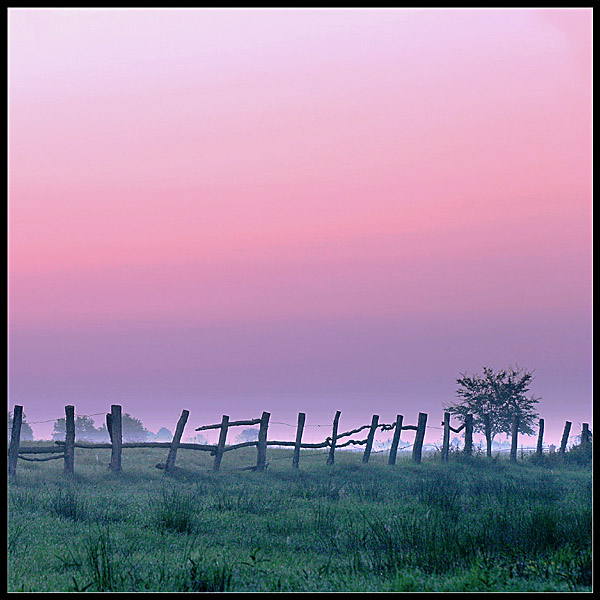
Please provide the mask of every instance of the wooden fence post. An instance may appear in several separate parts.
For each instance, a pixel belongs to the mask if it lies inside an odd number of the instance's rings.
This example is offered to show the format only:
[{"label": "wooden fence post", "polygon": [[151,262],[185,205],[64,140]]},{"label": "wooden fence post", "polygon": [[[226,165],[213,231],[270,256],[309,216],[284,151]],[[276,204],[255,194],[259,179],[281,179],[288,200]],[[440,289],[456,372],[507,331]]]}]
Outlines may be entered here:
[{"label": "wooden fence post", "polygon": [[331,444],[328,456],[326,463],[328,465],[334,465],[334,455],[338,429],[339,421],[341,413],[340,411],[336,411],[333,423],[332,433],[331,440]]},{"label": "wooden fence post", "polygon": [[258,437],[256,471],[263,471],[266,467],[267,436],[270,413],[266,412],[263,412],[261,418]]},{"label": "wooden fence post", "polygon": [[110,418],[112,432],[111,437],[111,454],[110,469],[115,473],[121,473],[122,434],[122,407],[119,405],[111,405],[111,420]]},{"label": "wooden fence post", "polygon": [[183,410],[177,424],[176,428],[168,454],[165,467],[165,475],[166,475],[174,471],[175,465],[175,461],[180,441],[189,415],[189,411]]},{"label": "wooden fence post", "polygon": [[64,451],[64,473],[70,474],[74,473],[74,454],[75,432],[75,419],[74,414],[75,410],[73,405],[65,406],[65,415],[66,431]]},{"label": "wooden fence post", "polygon": [[451,416],[449,412],[444,412],[443,427],[443,440],[441,458],[442,462],[447,462],[449,459],[450,428],[450,420]]},{"label": "wooden fence post", "polygon": [[422,462],[421,461],[422,455],[422,450],[425,434],[427,418],[427,414],[420,412],[418,418],[417,433],[416,431],[415,441],[413,445],[413,460],[418,463]]},{"label": "wooden fence post", "polygon": [[590,437],[589,424],[587,423],[583,423],[582,426],[581,441],[581,445],[584,446],[588,446],[590,443]]},{"label": "wooden fence post", "polygon": [[220,467],[221,460],[223,455],[228,431],[229,425],[229,415],[223,415],[222,418],[219,438],[216,450],[215,451],[215,456],[213,466],[213,471],[218,471]]},{"label": "wooden fence post", "polygon": [[564,428],[560,447],[559,451],[560,455],[565,453],[571,427],[572,423],[566,420]]},{"label": "wooden fence post", "polygon": [[370,456],[374,439],[375,434],[378,426],[379,415],[373,415],[369,432],[363,456],[362,463],[368,463]]},{"label": "wooden fence post", "polygon": [[513,416],[511,432],[512,437],[510,455],[510,462],[516,462],[517,458],[518,429],[519,427],[519,417],[517,413]]},{"label": "wooden fence post", "polygon": [[13,420],[11,432],[11,436],[8,453],[8,475],[12,476],[16,475],[17,463],[19,451],[21,430],[23,414],[23,407],[15,404],[13,412]]},{"label": "wooden fence post", "polygon": [[396,463],[397,451],[401,436],[403,417],[403,415],[397,415],[395,425],[395,429],[389,454],[388,464],[393,465]]},{"label": "wooden fence post", "polygon": [[296,436],[292,464],[293,468],[299,468],[299,460],[301,445],[302,436],[305,423],[305,413],[299,412],[298,415],[298,420]]},{"label": "wooden fence post", "polygon": [[465,433],[464,452],[467,456],[471,456],[473,451],[473,414],[465,414]]},{"label": "wooden fence post", "polygon": [[108,413],[106,415],[106,426],[109,436],[110,443],[112,444],[113,435],[112,432],[112,414]]},{"label": "wooden fence post", "polygon": [[538,434],[537,446],[536,453],[541,456],[543,452],[543,445],[544,423],[544,419],[539,419]]},{"label": "wooden fence post", "polygon": [[486,456],[491,459],[492,456],[492,444],[491,423],[490,416],[487,412],[484,416],[484,433],[486,440]]}]

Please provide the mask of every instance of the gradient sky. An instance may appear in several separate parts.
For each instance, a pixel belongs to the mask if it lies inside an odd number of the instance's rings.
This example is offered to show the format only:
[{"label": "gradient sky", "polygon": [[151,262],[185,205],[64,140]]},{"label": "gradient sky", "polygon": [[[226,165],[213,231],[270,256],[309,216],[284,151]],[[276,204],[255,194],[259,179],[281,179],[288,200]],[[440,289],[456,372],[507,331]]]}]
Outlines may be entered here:
[{"label": "gradient sky", "polygon": [[[64,416],[64,404],[74,404],[79,415],[106,412],[116,402],[154,431],[163,425],[173,430],[181,409],[191,410],[187,433],[228,413],[232,419],[251,418],[270,410],[272,421],[293,424],[299,411],[307,412],[307,424],[327,424],[340,409],[342,429],[368,423],[374,412],[387,424],[403,413],[406,424],[416,424],[418,411],[429,412],[431,425],[440,425],[443,404],[454,399],[458,374],[516,365],[536,371],[532,392],[542,397],[539,408],[549,438],[559,439],[565,419],[572,421],[574,434],[592,414],[591,9],[315,10],[65,10],[9,9],[9,407],[21,403],[30,423]],[[32,425],[36,436],[49,436],[53,423]],[[328,429],[308,428],[306,438],[325,439]],[[291,439],[294,429],[273,425],[274,435]],[[426,443],[442,433],[429,429]]]}]

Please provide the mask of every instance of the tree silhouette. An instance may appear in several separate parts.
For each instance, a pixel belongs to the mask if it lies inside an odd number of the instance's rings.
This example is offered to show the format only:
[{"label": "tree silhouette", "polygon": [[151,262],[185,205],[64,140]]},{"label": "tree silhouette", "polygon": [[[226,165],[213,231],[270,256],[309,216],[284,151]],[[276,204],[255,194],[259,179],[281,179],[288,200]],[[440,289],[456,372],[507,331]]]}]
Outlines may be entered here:
[{"label": "tree silhouette", "polygon": [[514,416],[519,415],[519,432],[531,436],[534,432],[532,427],[538,415],[534,408],[541,398],[533,395],[526,396],[533,378],[533,372],[519,367],[509,367],[496,372],[491,368],[483,366],[483,376],[476,374],[469,376],[462,372],[456,382],[459,386],[455,393],[460,400],[444,405],[444,409],[452,414],[460,421],[464,422],[466,414],[472,414],[474,431],[484,432],[485,425],[484,416],[489,415],[492,439],[498,433],[510,433]]}]

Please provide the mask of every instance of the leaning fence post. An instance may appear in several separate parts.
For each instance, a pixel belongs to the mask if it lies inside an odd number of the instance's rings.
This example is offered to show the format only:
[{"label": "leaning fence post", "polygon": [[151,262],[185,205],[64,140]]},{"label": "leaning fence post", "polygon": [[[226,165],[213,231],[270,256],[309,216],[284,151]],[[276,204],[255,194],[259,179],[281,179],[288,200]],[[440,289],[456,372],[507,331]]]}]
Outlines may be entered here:
[{"label": "leaning fence post", "polygon": [[467,456],[471,456],[473,449],[473,414],[465,414],[465,431],[464,452]]},{"label": "leaning fence post", "polygon": [[70,474],[74,473],[74,455],[75,429],[74,406],[69,405],[65,407],[65,416],[66,430],[64,452],[64,472]]},{"label": "leaning fence post", "polygon": [[298,415],[298,422],[293,456],[292,465],[295,469],[299,467],[299,459],[300,453],[301,443],[305,421],[305,413],[299,412]]},{"label": "leaning fence post", "polygon": [[217,471],[219,470],[222,457],[224,451],[229,424],[229,415],[223,415],[222,418],[219,438],[216,450],[215,451],[215,456],[213,466],[213,471]]},{"label": "leaning fence post", "polygon": [[393,465],[395,464],[397,455],[397,451],[401,436],[403,417],[403,415],[397,415],[395,425],[395,429],[389,454],[388,464]]},{"label": "leaning fence post", "polygon": [[570,431],[572,423],[566,420],[563,432],[563,434],[559,451],[560,454],[564,454],[565,452],[568,441]]},{"label": "leaning fence post", "polygon": [[256,471],[263,471],[266,467],[267,436],[270,413],[266,412],[263,412],[261,418],[258,437]]},{"label": "leaning fence post", "polygon": [[490,416],[487,412],[484,416],[484,432],[486,440],[486,456],[490,458],[492,457],[492,444],[491,423]]},{"label": "leaning fence post", "polygon": [[340,411],[336,411],[333,423],[332,433],[331,440],[331,444],[328,456],[326,463],[328,465],[334,465],[334,455],[338,429],[339,420],[341,413]]},{"label": "leaning fence post", "polygon": [[375,434],[378,426],[379,415],[373,415],[371,424],[369,432],[366,443],[365,450],[363,456],[363,463],[368,463],[370,456]]},{"label": "leaning fence post", "polygon": [[111,442],[112,447],[111,454],[110,469],[115,473],[120,473],[121,471],[122,434],[122,407],[119,405],[111,405]]},{"label": "leaning fence post", "polygon": [[175,465],[175,461],[179,445],[185,425],[189,416],[189,411],[183,410],[177,425],[168,454],[165,467],[165,475],[166,475],[174,471]]},{"label": "leaning fence post", "polygon": [[20,443],[20,439],[23,413],[23,407],[15,404],[13,412],[13,419],[11,432],[11,436],[8,453],[8,473],[10,477],[16,475],[17,463]]},{"label": "leaning fence post", "polygon": [[537,449],[536,448],[537,455],[542,455],[543,451],[543,445],[544,423],[544,419],[539,419]]},{"label": "leaning fence post", "polygon": [[447,462],[449,458],[450,427],[450,418],[451,416],[449,412],[444,412],[443,427],[443,440],[441,458],[442,462]]},{"label": "leaning fence post", "polygon": [[517,458],[518,429],[519,427],[519,418],[518,414],[513,415],[513,416],[511,433],[512,437],[510,453],[510,462],[516,462]]},{"label": "leaning fence post", "polygon": [[422,455],[422,450],[425,434],[426,425],[427,419],[427,414],[419,412],[417,430],[413,447],[413,460],[418,463],[422,462],[421,461]]}]

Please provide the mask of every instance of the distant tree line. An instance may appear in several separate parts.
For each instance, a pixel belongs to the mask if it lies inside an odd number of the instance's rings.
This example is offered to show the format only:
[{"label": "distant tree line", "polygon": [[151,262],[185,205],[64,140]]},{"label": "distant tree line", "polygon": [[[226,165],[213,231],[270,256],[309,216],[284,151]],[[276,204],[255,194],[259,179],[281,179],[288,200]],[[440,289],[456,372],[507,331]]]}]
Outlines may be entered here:
[{"label": "distant tree line", "polygon": [[[122,414],[122,433],[123,441],[128,442],[153,441],[171,441],[172,434],[167,428],[163,427],[155,434],[145,428],[141,420],[127,413]],[[75,436],[77,440],[91,442],[109,442],[110,438],[105,423],[97,428],[93,419],[86,416],[77,416],[75,420]],[[66,433],[66,422],[65,418],[59,418],[54,423],[52,437],[53,440],[64,440]]]},{"label": "distant tree line", "polygon": [[[456,392],[457,400],[444,405],[444,409],[464,424],[467,414],[473,415],[474,431],[484,433],[486,419],[489,419],[491,439],[502,433],[510,434],[514,415],[519,417],[519,432],[526,435],[533,435],[535,426],[535,422],[539,416],[535,408],[541,398],[528,393],[534,376],[532,371],[512,366],[496,371],[484,365],[482,374],[468,375],[462,372],[456,382],[458,386]],[[146,429],[142,421],[125,412],[122,416],[122,439],[127,442],[150,441],[171,441],[173,433],[163,426],[156,435]],[[96,428],[94,420],[86,416],[77,416],[75,420],[75,436],[79,441],[100,442],[109,442],[109,436],[105,423]],[[235,437],[235,443],[251,442],[258,440],[258,430],[253,428],[243,430]],[[64,440],[66,433],[65,417],[55,420],[52,436],[53,440]],[[21,434],[21,440],[33,440],[33,433],[24,413]],[[191,439],[197,443],[208,445],[208,441],[202,434],[198,434]],[[10,439],[14,413],[8,412],[8,435]],[[380,444],[382,450],[386,444]]]},{"label": "distant tree line", "polygon": [[[129,442],[150,441],[172,441],[173,434],[167,427],[161,427],[156,434],[148,430],[143,424],[141,420],[125,412],[122,416],[122,431],[123,441]],[[97,428],[95,421],[90,417],[86,416],[75,416],[75,435],[77,440],[85,442],[108,443],[110,439],[105,422]],[[53,440],[64,440],[66,435],[66,418],[58,418],[54,423],[51,436]],[[235,439],[236,443],[258,440],[258,429],[244,429]],[[24,412],[21,430],[21,441],[34,441],[33,429],[26,421],[26,416]],[[210,444],[209,440],[202,434],[197,434],[189,439],[198,444]],[[8,411],[8,438],[10,441],[13,421],[13,411]]]}]

